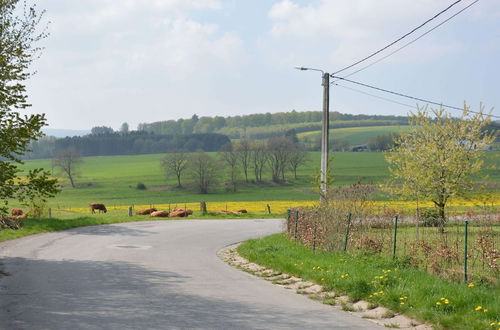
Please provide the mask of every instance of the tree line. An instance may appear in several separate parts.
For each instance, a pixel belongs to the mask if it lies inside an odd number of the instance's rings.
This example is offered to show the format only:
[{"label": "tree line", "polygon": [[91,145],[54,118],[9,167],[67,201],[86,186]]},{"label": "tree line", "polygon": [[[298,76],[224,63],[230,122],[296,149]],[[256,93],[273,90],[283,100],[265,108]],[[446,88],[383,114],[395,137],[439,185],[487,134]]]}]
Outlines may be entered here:
[{"label": "tree line", "polygon": [[[269,135],[258,137],[250,136],[243,129],[255,128],[259,128],[271,126],[282,126],[293,125],[287,128],[297,128],[295,124],[307,126],[308,123],[314,123],[317,125],[322,121],[322,111],[312,111],[298,112],[294,110],[290,112],[269,113],[222,117],[222,116],[209,117],[205,116],[200,118],[196,114],[188,119],[184,119],[161,121],[150,123],[142,123],[138,125],[138,130],[160,134],[181,134],[204,133],[221,133],[229,135],[233,138],[248,137],[257,139],[270,137]],[[403,116],[383,115],[363,115],[343,114],[335,111],[330,113],[330,119],[332,126],[342,122],[351,122],[349,126],[337,126],[344,127],[358,126],[359,122],[366,121],[379,122],[379,125],[396,125],[400,124],[405,125],[407,122],[407,117]],[[316,130],[316,125],[313,129],[303,130],[305,131]],[[387,122],[384,124],[380,122]]]},{"label": "tree line", "polygon": [[26,158],[51,158],[59,151],[71,148],[75,149],[83,156],[124,155],[158,153],[169,152],[178,149],[182,149],[191,152],[198,150],[203,150],[209,152],[217,151],[225,144],[230,141],[226,135],[212,133],[200,134],[174,135],[159,135],[147,132],[131,131],[127,133],[110,131],[102,128],[92,128],[93,133],[88,135],[61,138],[47,137],[31,143],[30,148],[32,151],[26,155]]},{"label": "tree line", "polygon": [[297,171],[300,166],[305,164],[307,160],[307,153],[302,145],[285,136],[271,138],[266,141],[251,141],[244,139],[237,143],[231,142],[224,144],[220,149],[215,157],[201,151],[189,153],[184,150],[177,150],[166,155],[160,163],[166,178],[174,178],[178,188],[182,188],[184,184],[184,177],[188,175],[193,181],[200,193],[208,193],[213,184],[220,183],[222,177],[229,177],[228,186],[232,191],[236,191],[240,182],[250,183],[251,182],[264,182],[263,174],[266,169],[271,174],[269,179],[277,183],[284,183],[287,179],[287,174],[291,174],[297,180]]}]

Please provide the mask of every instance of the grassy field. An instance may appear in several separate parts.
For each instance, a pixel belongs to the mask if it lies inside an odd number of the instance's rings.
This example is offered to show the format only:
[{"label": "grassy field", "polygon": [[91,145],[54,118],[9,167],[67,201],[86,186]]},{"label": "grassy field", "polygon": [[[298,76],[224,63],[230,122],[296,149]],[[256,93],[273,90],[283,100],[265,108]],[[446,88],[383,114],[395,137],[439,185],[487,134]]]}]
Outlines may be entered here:
[{"label": "grassy field", "polygon": [[[65,189],[54,199],[50,200],[49,205],[54,208],[85,207],[92,202],[103,202],[110,206],[128,206],[134,204],[160,204],[198,202],[203,200],[208,202],[247,201],[297,201],[318,200],[313,183],[313,178],[319,171],[319,152],[310,152],[308,156],[308,161],[306,165],[299,168],[297,180],[293,179],[289,172],[287,184],[263,183],[259,184],[253,183],[242,185],[235,193],[220,185],[215,188],[212,193],[204,195],[197,193],[195,189],[188,186],[192,181],[187,173],[183,179],[188,188],[180,190],[173,188],[175,182],[173,176],[166,180],[160,168],[160,161],[165,155],[155,154],[130,156],[86,157],[79,171],[80,175],[76,178],[77,188],[72,190],[66,178],[60,178]],[[385,182],[388,177],[387,165],[382,153],[347,153],[333,153],[333,171],[336,185],[346,185],[360,181],[364,183],[377,184]],[[35,160],[26,162],[24,169],[40,167],[51,169],[51,160]],[[486,163],[500,165],[499,158],[500,152],[488,152]],[[498,183],[500,180],[500,172],[490,169],[485,171],[490,175],[490,181]],[[146,190],[135,189],[139,182],[143,183],[150,189]],[[270,173],[264,173],[264,179],[269,181]],[[221,182],[228,179],[222,176]]]},{"label": "grassy field", "polygon": [[334,290],[336,294],[347,294],[354,302],[363,299],[375,305],[385,306],[394,311],[406,314],[419,320],[430,322],[440,329],[498,329],[500,314],[500,292],[498,287],[494,288],[484,285],[474,284],[470,285],[453,283],[408,266],[396,260],[382,256],[345,253],[316,253],[287,239],[283,234],[280,234],[246,242],[238,248],[239,253],[251,261],[279,271],[321,284],[328,290]]},{"label": "grassy field", "polygon": [[[372,126],[368,127],[361,127],[339,128],[330,130],[330,139],[344,139],[348,141],[351,146],[365,144],[375,139],[379,135],[386,135],[391,133],[404,132],[408,132],[408,126]],[[296,134],[300,140],[306,142],[313,142],[321,137],[321,131],[313,131]]]}]

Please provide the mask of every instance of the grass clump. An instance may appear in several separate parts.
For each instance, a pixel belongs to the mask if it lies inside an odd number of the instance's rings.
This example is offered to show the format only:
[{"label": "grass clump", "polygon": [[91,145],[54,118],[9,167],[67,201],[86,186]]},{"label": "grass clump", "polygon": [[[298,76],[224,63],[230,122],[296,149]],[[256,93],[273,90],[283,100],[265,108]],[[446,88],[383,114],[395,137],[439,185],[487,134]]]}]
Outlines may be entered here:
[{"label": "grass clump", "polygon": [[325,289],[348,295],[353,300],[363,299],[374,305],[384,306],[396,312],[405,314],[421,321],[429,322],[442,329],[489,329],[490,325],[500,319],[500,291],[498,287],[477,284],[472,286],[461,283],[452,283],[424,271],[415,269],[382,255],[369,255],[358,253],[316,253],[305,247],[288,240],[283,233],[260,239],[251,240],[241,245],[238,250],[241,255],[251,261],[279,271],[294,275],[323,285]]}]

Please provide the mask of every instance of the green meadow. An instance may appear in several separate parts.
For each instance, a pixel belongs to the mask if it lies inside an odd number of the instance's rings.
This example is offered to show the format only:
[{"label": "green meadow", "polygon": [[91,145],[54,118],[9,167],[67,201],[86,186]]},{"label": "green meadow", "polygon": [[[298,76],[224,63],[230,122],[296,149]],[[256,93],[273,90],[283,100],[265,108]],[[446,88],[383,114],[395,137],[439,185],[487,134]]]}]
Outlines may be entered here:
[{"label": "green meadow", "polygon": [[[209,194],[204,195],[197,193],[188,170],[182,178],[185,189],[176,189],[174,177],[165,178],[159,161],[166,155],[162,154],[153,154],[125,156],[85,157],[83,163],[79,168],[76,179],[77,189],[71,188],[67,179],[55,170],[55,175],[59,177],[64,190],[56,197],[48,202],[51,207],[85,207],[91,202],[102,202],[111,205],[156,204],[172,202],[176,203],[206,201],[304,200],[314,200],[318,199],[313,182],[319,172],[320,152],[309,152],[307,163],[298,169],[298,178],[294,180],[292,172],[287,173],[287,182],[283,184],[270,183],[270,172],[264,173],[264,183],[254,183],[251,170],[249,174],[250,183],[244,183],[244,175],[240,174],[241,185],[235,193],[224,186],[223,182],[228,180],[223,170],[219,182]],[[369,152],[334,152],[332,165],[335,185],[348,185],[359,181],[370,184],[383,184],[388,178],[389,174],[383,153]],[[24,169],[42,167],[51,170],[51,159],[27,161],[23,166]],[[486,153],[486,165],[499,165],[499,151]],[[493,169],[484,169],[495,186],[500,180],[500,174]],[[146,184],[147,190],[139,190],[135,188],[139,182]]]},{"label": "green meadow", "polygon": [[[369,127],[355,127],[331,129],[330,132],[330,139],[344,139],[348,141],[351,146],[365,144],[373,140],[380,135],[385,135],[393,133],[404,132],[408,132],[408,126],[373,126]],[[321,137],[321,131],[311,131],[297,134],[298,140],[311,142],[316,140]]]}]

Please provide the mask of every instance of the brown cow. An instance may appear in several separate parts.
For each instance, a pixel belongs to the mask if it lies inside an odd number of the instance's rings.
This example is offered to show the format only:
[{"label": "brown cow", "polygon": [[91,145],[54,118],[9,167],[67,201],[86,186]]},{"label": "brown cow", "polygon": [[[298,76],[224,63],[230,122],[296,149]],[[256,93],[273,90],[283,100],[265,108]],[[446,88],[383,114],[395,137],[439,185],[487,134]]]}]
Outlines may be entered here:
[{"label": "brown cow", "polygon": [[11,211],[11,215],[14,216],[18,216],[23,215],[23,211],[21,209],[13,208]]},{"label": "brown cow", "polygon": [[95,212],[95,210],[99,210],[99,213],[103,212],[106,213],[107,211],[107,210],[104,204],[98,203],[91,203],[90,205],[92,214],[96,213]]},{"label": "brown cow", "polygon": [[169,213],[165,211],[156,211],[149,214],[151,215],[149,216],[154,217],[169,217]]},{"label": "brown cow", "polygon": [[171,212],[169,216],[172,217],[186,217],[191,214],[192,214],[192,212],[191,210],[187,210],[179,208],[180,209],[176,208]]},{"label": "brown cow", "polygon": [[194,212],[190,209],[187,209],[175,207],[173,210],[173,212],[187,213],[185,214],[189,215],[192,215],[193,213]]},{"label": "brown cow", "polygon": [[148,209],[139,210],[135,213],[138,215],[148,215],[152,213],[157,211],[157,209],[155,208],[152,208]]}]

